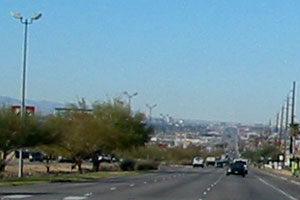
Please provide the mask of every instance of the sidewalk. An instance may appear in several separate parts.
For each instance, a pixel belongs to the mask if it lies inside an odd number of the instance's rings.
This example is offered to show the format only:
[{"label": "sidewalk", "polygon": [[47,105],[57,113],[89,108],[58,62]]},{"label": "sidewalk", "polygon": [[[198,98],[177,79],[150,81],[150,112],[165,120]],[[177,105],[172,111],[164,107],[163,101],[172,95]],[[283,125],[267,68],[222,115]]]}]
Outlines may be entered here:
[{"label": "sidewalk", "polygon": [[284,169],[283,170],[279,170],[267,168],[259,168],[268,172],[269,172],[280,175],[291,177],[293,177],[292,174],[292,172],[288,170]]}]

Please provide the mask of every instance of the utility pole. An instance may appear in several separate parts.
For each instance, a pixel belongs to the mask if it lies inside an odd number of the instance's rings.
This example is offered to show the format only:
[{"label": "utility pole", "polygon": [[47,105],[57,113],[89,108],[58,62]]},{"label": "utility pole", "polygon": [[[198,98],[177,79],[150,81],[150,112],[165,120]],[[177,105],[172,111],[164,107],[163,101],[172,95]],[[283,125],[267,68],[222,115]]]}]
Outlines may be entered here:
[{"label": "utility pole", "polygon": [[272,133],[272,120],[270,118],[269,123],[268,127],[269,125],[268,130],[269,128],[268,132],[268,136],[270,136]]},{"label": "utility pole", "polygon": [[155,104],[151,106],[148,104],[146,104],[146,106],[149,110],[149,122],[151,125],[152,119],[152,109],[156,107],[158,105],[156,104]]},{"label": "utility pole", "polygon": [[[291,124],[292,126],[294,125],[294,121],[295,105],[295,95],[296,87],[296,83],[294,80],[293,84],[292,93],[292,103],[291,118]],[[293,137],[292,133],[290,136],[290,154],[292,155],[294,152]]]},{"label": "utility pole", "polygon": [[127,96],[128,100],[128,104],[130,112],[131,110],[131,100],[133,97],[138,95],[138,93],[136,92],[132,94],[129,94],[126,90],[123,94]]},{"label": "utility pole", "polygon": [[280,120],[280,124],[279,137],[279,148],[281,149],[282,136],[283,130],[283,125],[284,111],[284,104],[282,107]]},{"label": "utility pole", "polygon": [[289,124],[289,102],[290,98],[288,94],[286,104],[286,112],[285,127],[285,131],[284,146],[284,153],[286,159],[287,147],[288,134]]},{"label": "utility pole", "polygon": [[277,133],[278,132],[279,120],[279,111],[276,116],[276,121],[275,132]]}]

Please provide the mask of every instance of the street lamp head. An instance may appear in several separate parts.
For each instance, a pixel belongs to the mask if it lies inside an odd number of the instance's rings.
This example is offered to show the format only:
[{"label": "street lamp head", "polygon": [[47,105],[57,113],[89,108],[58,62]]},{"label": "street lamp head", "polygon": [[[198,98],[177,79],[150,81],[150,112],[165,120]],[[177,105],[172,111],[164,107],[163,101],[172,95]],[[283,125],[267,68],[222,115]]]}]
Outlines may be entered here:
[{"label": "street lamp head", "polygon": [[37,20],[42,17],[42,13],[35,13],[31,19],[33,20]]},{"label": "street lamp head", "polygon": [[136,92],[132,95],[135,96],[139,94]]},{"label": "street lamp head", "polygon": [[11,12],[11,14],[14,18],[19,19],[23,19],[23,17],[20,13],[16,12]]}]

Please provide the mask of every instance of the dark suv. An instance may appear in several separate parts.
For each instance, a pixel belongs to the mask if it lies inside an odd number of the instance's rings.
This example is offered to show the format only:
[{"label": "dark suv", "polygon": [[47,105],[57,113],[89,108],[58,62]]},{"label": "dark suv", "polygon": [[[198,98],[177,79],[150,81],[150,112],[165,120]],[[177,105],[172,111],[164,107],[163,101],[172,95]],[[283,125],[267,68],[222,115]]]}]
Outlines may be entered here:
[{"label": "dark suv", "polygon": [[237,162],[239,163],[234,163],[230,165],[226,172],[226,174],[227,176],[231,174],[238,175],[242,175],[244,178],[246,174],[246,170],[244,164]]}]

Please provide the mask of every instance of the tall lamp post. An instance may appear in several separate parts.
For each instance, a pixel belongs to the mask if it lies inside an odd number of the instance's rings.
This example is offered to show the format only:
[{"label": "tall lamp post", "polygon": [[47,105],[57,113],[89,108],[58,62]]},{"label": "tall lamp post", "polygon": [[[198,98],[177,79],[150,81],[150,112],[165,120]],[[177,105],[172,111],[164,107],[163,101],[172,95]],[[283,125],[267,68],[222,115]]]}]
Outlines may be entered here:
[{"label": "tall lamp post", "polygon": [[[41,13],[37,13],[33,15],[30,19],[26,18],[24,18],[21,14],[16,12],[11,12],[12,16],[17,19],[20,20],[21,24],[23,24],[25,28],[24,29],[24,44],[23,51],[24,49],[23,58],[23,64],[22,83],[22,92],[21,113],[21,117],[22,119],[25,115],[26,108],[25,107],[26,80],[26,74],[27,54],[27,50],[28,30],[28,25],[32,24],[34,20],[37,20],[41,18],[42,16],[42,14]],[[19,152],[19,168],[18,177],[22,177],[23,175],[23,164],[22,153],[22,149],[20,149]]]},{"label": "tall lamp post", "polygon": [[138,93],[136,92],[132,94],[130,94],[126,91],[125,90],[124,95],[127,96],[128,100],[129,109],[131,110],[131,100],[133,97],[138,95]]},{"label": "tall lamp post", "polygon": [[152,105],[152,106],[148,104],[146,104],[146,106],[149,110],[149,121],[151,125],[152,119],[152,109],[156,107],[158,105],[156,104]]}]

